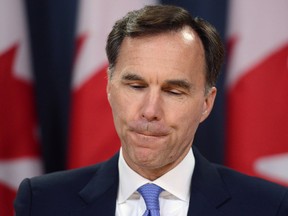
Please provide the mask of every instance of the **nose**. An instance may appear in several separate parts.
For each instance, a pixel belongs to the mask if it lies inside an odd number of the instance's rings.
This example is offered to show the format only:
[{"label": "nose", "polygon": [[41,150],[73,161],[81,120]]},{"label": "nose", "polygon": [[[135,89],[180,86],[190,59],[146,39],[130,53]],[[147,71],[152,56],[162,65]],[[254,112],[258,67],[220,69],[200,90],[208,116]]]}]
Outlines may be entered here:
[{"label": "nose", "polygon": [[157,121],[161,119],[163,114],[162,106],[162,102],[160,92],[159,93],[156,89],[155,91],[151,91],[147,92],[147,95],[145,96],[143,101],[141,110],[142,114],[142,118],[144,118],[148,121]]}]

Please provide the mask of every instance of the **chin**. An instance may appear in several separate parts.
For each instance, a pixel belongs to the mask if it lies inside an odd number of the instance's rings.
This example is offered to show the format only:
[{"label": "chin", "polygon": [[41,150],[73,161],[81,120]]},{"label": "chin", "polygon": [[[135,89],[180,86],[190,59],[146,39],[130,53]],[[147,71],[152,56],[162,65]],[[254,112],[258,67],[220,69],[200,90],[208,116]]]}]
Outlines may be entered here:
[{"label": "chin", "polygon": [[133,153],[133,157],[135,162],[137,161],[138,164],[149,164],[154,162],[157,158],[157,154],[153,152],[153,150],[146,148],[143,148],[139,149]]}]

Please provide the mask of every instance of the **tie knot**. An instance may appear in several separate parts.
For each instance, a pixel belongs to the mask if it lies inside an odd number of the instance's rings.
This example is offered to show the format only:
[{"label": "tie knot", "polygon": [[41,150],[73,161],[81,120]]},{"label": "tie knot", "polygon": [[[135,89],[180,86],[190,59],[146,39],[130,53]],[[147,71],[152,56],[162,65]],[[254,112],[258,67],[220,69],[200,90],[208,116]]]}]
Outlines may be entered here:
[{"label": "tie knot", "polygon": [[142,186],[136,190],[141,194],[145,202],[146,206],[148,210],[159,210],[159,197],[160,193],[164,190],[162,188],[154,184],[146,184]]}]

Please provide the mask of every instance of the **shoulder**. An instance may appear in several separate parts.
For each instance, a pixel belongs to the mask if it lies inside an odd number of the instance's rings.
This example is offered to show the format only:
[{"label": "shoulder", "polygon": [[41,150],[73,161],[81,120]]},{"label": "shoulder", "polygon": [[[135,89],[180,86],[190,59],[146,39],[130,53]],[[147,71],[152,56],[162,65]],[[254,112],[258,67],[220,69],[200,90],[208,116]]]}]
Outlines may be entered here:
[{"label": "shoulder", "polygon": [[272,212],[278,211],[278,215],[288,215],[288,188],[285,187],[260,178],[255,177],[246,175],[226,167],[219,165],[212,164],[217,169],[220,176],[230,194],[231,198],[231,203],[241,204],[244,210],[248,205],[250,209],[258,209],[260,208],[264,210],[268,216],[270,211],[273,216]]},{"label": "shoulder", "polygon": [[62,212],[56,215],[65,215],[67,209],[80,208],[84,202],[79,195],[80,191],[93,180],[106,179],[112,176],[111,173],[115,173],[115,169],[117,169],[117,164],[118,158],[117,155],[105,162],[82,168],[64,171],[61,171],[48,174],[23,180],[19,187],[14,204],[16,215],[30,215],[30,211],[36,212],[35,216],[47,211],[47,215],[51,215],[53,211]]},{"label": "shoulder", "polygon": [[65,197],[63,196],[72,197],[76,195],[90,180],[93,176],[97,175],[97,173],[102,166],[102,164],[98,164],[92,166],[70,170],[54,172],[52,173],[46,174],[28,179],[24,179],[20,185],[17,194],[17,196],[25,195],[29,194],[34,197],[39,197],[36,199],[47,199],[46,201],[52,197],[56,200]]},{"label": "shoulder", "polygon": [[62,189],[71,186],[69,185],[77,186],[81,187],[81,185],[86,183],[97,173],[102,166],[102,163],[90,166],[76,169],[61,171],[54,172],[52,173],[46,174],[29,179],[31,186],[35,187],[48,188]]},{"label": "shoulder", "polygon": [[278,192],[283,192],[287,191],[287,188],[278,184],[256,177],[247,175],[229,168],[221,165],[213,164],[218,171],[222,179],[229,188],[233,188],[237,189],[238,187],[241,188],[250,189],[250,191],[255,191],[259,190],[265,192],[263,193]]},{"label": "shoulder", "polygon": [[215,164],[210,162],[202,156],[200,152],[194,146],[193,151],[195,158],[195,167],[192,180],[192,189],[200,191],[212,205],[216,206],[219,211],[221,211],[222,215],[229,215],[240,216],[244,215],[263,216],[288,216],[288,189],[285,187],[259,178],[243,174],[224,166]]},{"label": "shoulder", "polygon": [[195,158],[195,171],[194,169],[195,176],[194,180],[198,179],[197,180],[197,184],[203,187],[209,187],[211,190],[211,184],[214,187],[220,187],[227,191],[230,196],[235,200],[239,199],[240,203],[243,202],[257,203],[258,201],[261,202],[261,200],[267,200],[267,202],[271,201],[272,203],[280,200],[287,196],[288,190],[286,187],[253,176],[249,176],[229,168],[222,165],[211,163],[207,159],[203,157],[196,147],[194,147],[193,151]]},{"label": "shoulder", "polygon": [[103,178],[109,176],[111,176],[111,172],[115,173],[118,167],[118,153],[116,155],[107,161],[93,165],[76,169],[61,171],[56,172],[39,176],[29,179],[30,184],[33,189],[49,190],[61,191],[66,190],[78,192],[93,178]]}]

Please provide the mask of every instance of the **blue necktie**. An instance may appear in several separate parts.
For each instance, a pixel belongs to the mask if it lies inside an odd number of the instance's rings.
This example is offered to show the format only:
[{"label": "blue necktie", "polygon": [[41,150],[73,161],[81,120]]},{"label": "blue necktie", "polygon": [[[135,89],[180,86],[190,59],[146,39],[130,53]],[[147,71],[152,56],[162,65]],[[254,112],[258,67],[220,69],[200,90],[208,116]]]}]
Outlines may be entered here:
[{"label": "blue necktie", "polygon": [[144,216],[160,216],[159,197],[160,193],[164,190],[162,188],[154,184],[146,184],[142,186],[137,190],[140,194],[141,194],[145,202],[147,208],[143,215]]}]

